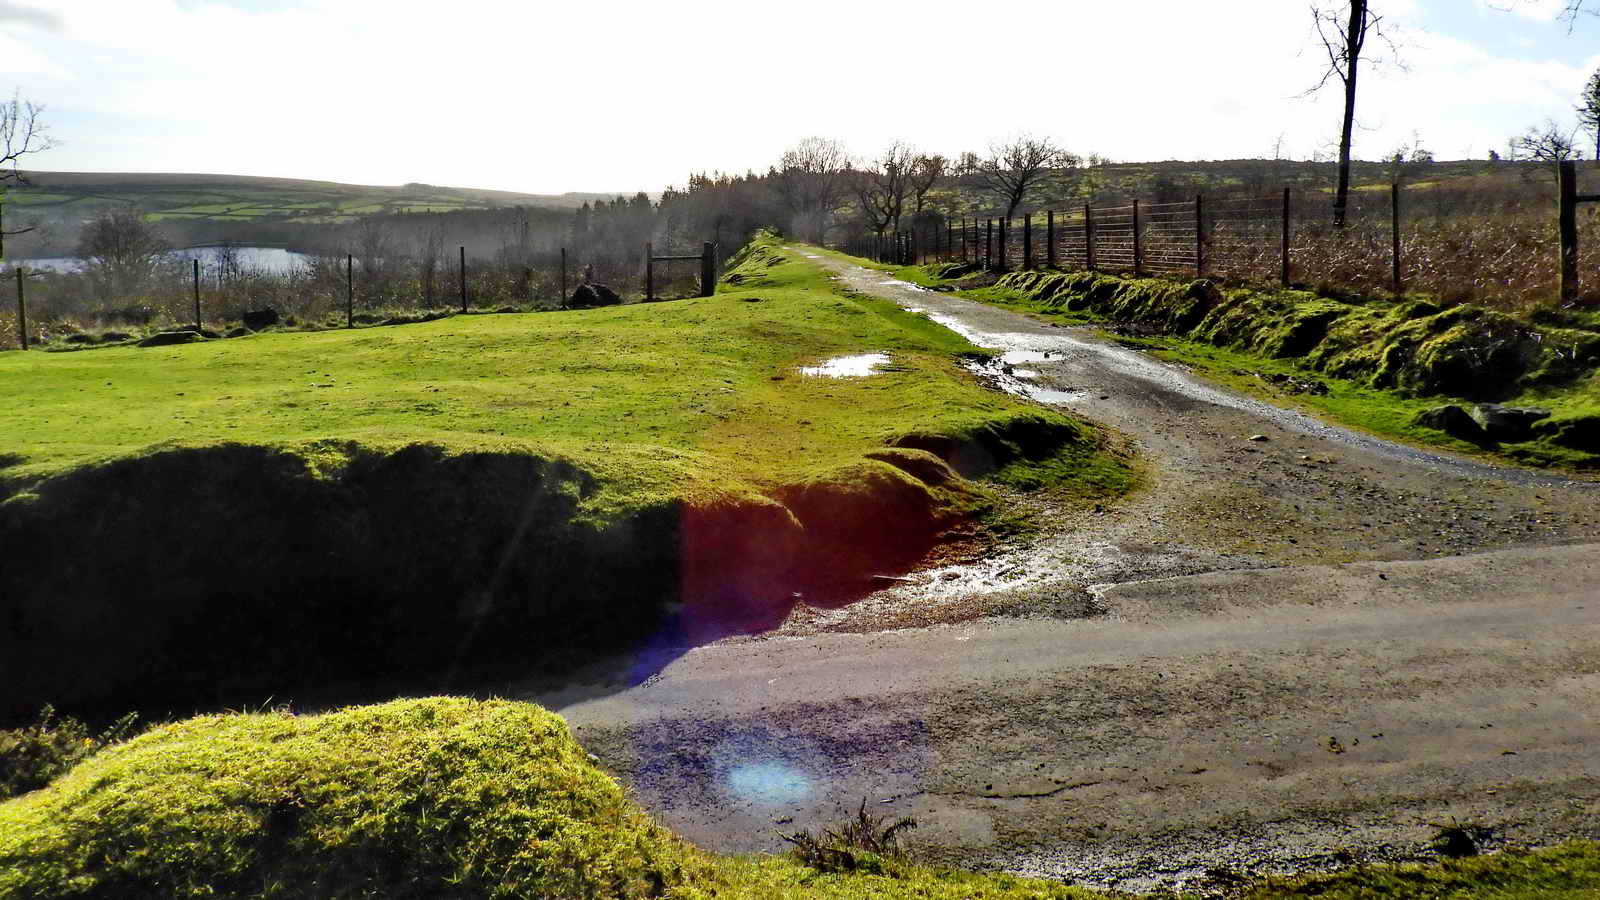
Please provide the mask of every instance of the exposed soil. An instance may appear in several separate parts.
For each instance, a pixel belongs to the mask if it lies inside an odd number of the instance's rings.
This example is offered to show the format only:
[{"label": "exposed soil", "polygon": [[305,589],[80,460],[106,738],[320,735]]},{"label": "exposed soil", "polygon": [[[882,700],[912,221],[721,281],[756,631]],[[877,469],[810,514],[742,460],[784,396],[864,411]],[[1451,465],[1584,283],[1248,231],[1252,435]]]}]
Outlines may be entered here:
[{"label": "exposed soil", "polygon": [[957,557],[904,577],[885,572],[884,589],[854,603],[806,597],[778,629],[687,651],[638,685],[617,692],[606,673],[551,693],[530,684],[509,688],[562,710],[587,745],[668,825],[715,850],[783,850],[776,831],[837,821],[864,796],[884,813],[916,815],[921,856],[1125,887],[1220,888],[1234,871],[1281,871],[1421,855],[1439,822],[1455,819],[1491,827],[1497,841],[1541,843],[1595,833],[1600,811],[1600,719],[1600,563],[1600,492],[1591,481],[1492,466],[1390,444],[1216,389],[1171,366],[1094,336],[919,288],[797,249],[850,287],[917,309],[1007,357],[985,367],[984,378],[1113,429],[1150,466],[1149,488],[1112,506],[1086,510],[1042,496],[1018,496],[1048,524],[1042,535],[996,553]]}]

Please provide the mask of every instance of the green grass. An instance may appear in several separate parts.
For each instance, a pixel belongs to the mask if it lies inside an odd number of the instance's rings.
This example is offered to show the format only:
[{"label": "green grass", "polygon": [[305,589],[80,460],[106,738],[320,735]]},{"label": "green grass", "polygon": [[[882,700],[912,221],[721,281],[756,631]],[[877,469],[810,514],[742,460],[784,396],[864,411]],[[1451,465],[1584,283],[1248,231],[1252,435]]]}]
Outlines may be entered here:
[{"label": "green grass", "polygon": [[[402,677],[434,685],[462,659],[560,670],[645,639],[680,613],[712,633],[769,628],[783,620],[797,591],[850,590],[869,574],[911,568],[953,525],[978,519],[1015,531],[982,474],[1019,488],[1051,488],[1084,502],[1133,489],[1138,471],[1084,423],[982,387],[959,363],[973,348],[958,336],[889,302],[839,294],[821,271],[765,242],[742,256],[740,287],[709,298],[581,311],[459,316],[425,323],[321,332],[273,333],[182,345],[0,355],[0,381],[27,387],[0,400],[0,544],[31,565],[0,568],[0,597],[12,627],[0,632],[0,657],[16,661],[13,704],[54,704],[71,714],[238,705],[342,680],[384,690]],[[889,352],[889,370],[864,379],[805,377],[799,368],[839,354]]]},{"label": "green grass", "polygon": [[[630,506],[651,496],[688,491],[743,493],[811,479],[859,460],[862,453],[912,430],[959,434],[1033,409],[976,385],[959,367],[957,354],[977,351],[963,339],[886,301],[838,295],[815,266],[791,260],[760,270],[758,282],[708,298],[584,311],[460,317],[404,326],[304,333],[276,333],[167,348],[115,347],[71,354],[0,353],[0,379],[25,388],[0,396],[0,431],[16,461],[3,472],[7,481],[28,481],[91,463],[167,447],[238,443],[297,448],[337,439],[380,448],[427,441],[455,451],[528,449],[569,459],[599,476],[607,488],[593,504]],[[869,379],[804,378],[798,368],[842,353],[892,353],[892,370]]]},{"label": "green grass", "polygon": [[[1084,900],[1105,895],[1055,882],[925,867],[899,858],[874,859],[869,872],[823,874],[786,856],[724,857],[697,849],[650,820],[574,741],[563,719],[531,704],[435,697],[301,716],[281,711],[205,716],[162,726],[94,754],[43,789],[0,803],[0,898],[167,896],[301,897],[780,898],[984,898],[988,900]],[[1252,900],[1300,897],[1581,897],[1600,889],[1600,846],[1581,842],[1541,851],[1517,851],[1426,866],[1364,867],[1330,875],[1267,880],[1246,886]]]}]

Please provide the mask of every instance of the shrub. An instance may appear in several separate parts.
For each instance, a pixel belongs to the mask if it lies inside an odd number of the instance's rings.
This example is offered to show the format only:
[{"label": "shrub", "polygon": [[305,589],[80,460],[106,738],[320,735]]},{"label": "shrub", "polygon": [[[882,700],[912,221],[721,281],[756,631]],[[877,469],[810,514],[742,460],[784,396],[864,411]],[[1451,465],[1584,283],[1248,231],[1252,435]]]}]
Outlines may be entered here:
[{"label": "shrub", "polygon": [[102,748],[123,741],[133,733],[137,714],[129,713],[98,734],[93,734],[86,723],[70,717],[58,717],[53,707],[45,705],[34,724],[11,730],[0,730],[0,800],[41,788]]}]

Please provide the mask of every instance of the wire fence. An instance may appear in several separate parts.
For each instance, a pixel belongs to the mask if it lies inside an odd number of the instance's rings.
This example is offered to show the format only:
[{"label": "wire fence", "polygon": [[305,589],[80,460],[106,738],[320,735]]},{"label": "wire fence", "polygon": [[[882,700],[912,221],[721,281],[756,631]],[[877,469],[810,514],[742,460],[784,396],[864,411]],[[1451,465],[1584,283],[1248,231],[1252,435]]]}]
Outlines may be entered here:
[{"label": "wire fence", "polygon": [[[1244,281],[1268,281],[1367,294],[1425,293],[1448,302],[1474,301],[1500,307],[1527,308],[1560,297],[1570,302],[1600,303],[1600,214],[1592,204],[1577,211],[1577,244],[1565,245],[1558,234],[1554,192],[1539,183],[1517,191],[1477,196],[1459,191],[1393,186],[1351,191],[1343,226],[1333,225],[1330,194],[1314,189],[1287,189],[1268,195],[1196,195],[1191,199],[1047,210],[1017,218],[927,217],[906,231],[858,235],[838,245],[848,252],[890,263],[964,262],[994,271],[1051,267],[1149,275],[1205,276]],[[1570,245],[1579,289],[1564,295],[1559,264]]]},{"label": "wire fence", "polygon": [[677,240],[655,248],[614,246],[581,252],[562,248],[474,257],[463,246],[421,254],[388,252],[380,256],[355,253],[306,254],[290,267],[278,268],[240,264],[229,253],[240,248],[211,248],[181,257],[168,254],[138,269],[136,282],[124,272],[90,266],[68,271],[33,269],[24,264],[0,267],[0,350],[118,343],[168,329],[194,329],[222,335],[263,320],[288,327],[340,327],[403,322],[455,312],[549,310],[575,305],[689,297],[704,293],[708,273],[713,281],[727,254],[721,245]]}]

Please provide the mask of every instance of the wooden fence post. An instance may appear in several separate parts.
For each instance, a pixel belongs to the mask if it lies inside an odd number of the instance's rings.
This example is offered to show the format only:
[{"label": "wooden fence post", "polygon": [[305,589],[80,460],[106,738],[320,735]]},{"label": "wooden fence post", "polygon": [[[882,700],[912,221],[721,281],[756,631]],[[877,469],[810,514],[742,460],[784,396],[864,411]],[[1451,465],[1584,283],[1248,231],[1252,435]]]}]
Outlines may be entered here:
[{"label": "wooden fence post", "polygon": [[29,340],[26,319],[25,293],[24,288],[25,273],[23,267],[18,266],[15,270],[17,285],[18,323],[21,349],[25,351],[29,349]]},{"label": "wooden fence post", "polygon": [[461,310],[464,315],[467,311],[467,299],[465,249],[463,245],[459,245],[459,288],[461,303]]},{"label": "wooden fence post", "polygon": [[1029,271],[1033,270],[1032,245],[1031,213],[1025,214],[1024,227],[1024,256],[1023,269]]},{"label": "wooden fence post", "polygon": [[192,259],[193,282],[193,293],[195,328],[196,333],[201,331],[201,312],[199,282],[199,263],[198,258]]},{"label": "wooden fence post", "polygon": [[347,254],[347,328],[353,328],[353,254]]},{"label": "wooden fence post", "polygon": [[701,266],[701,297],[710,297],[714,295],[716,278],[716,259],[717,243],[708,241],[703,243],[703,248]]},{"label": "wooden fence post", "polygon": [[1056,246],[1055,229],[1053,211],[1047,211],[1047,266],[1053,269],[1056,265]]},{"label": "wooden fence post", "polygon": [[1089,204],[1084,205],[1084,219],[1086,258],[1086,268],[1092,271],[1096,268],[1094,244],[1094,231],[1092,210]]},{"label": "wooden fence post", "polygon": [[1560,281],[1559,296],[1562,303],[1566,305],[1575,301],[1578,289],[1576,210],[1577,203],[1575,163],[1569,159],[1558,162],[1558,217],[1560,268]]},{"label": "wooden fence post", "polygon": [[645,300],[648,302],[654,299],[653,290],[653,243],[647,242],[645,248],[645,259],[646,263],[645,282]]},{"label": "wooden fence post", "polygon": [[1291,196],[1289,187],[1284,187],[1282,195],[1281,230],[1280,265],[1280,282],[1285,286],[1289,285],[1291,268],[1290,254]]},{"label": "wooden fence post", "polygon": [[1400,208],[1401,189],[1399,182],[1395,181],[1391,186],[1391,226],[1392,248],[1392,286],[1394,295],[1397,299],[1402,293],[1403,284],[1402,279],[1401,213]]},{"label": "wooden fence post", "polygon": [[1195,201],[1195,269],[1197,277],[1202,277],[1204,273],[1204,234],[1204,217],[1203,194],[1196,194]]},{"label": "wooden fence post", "polygon": [[1139,209],[1139,201],[1134,198],[1132,206],[1133,267],[1134,276],[1141,276],[1143,267]]}]

